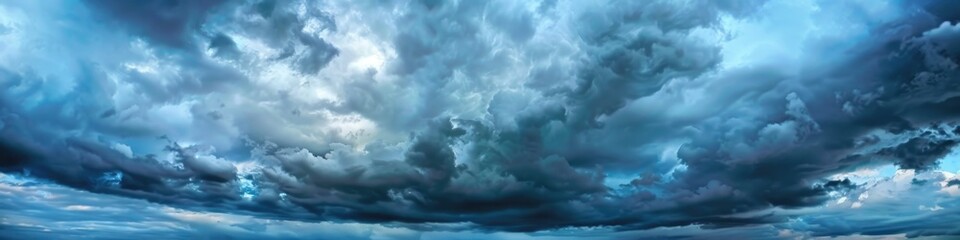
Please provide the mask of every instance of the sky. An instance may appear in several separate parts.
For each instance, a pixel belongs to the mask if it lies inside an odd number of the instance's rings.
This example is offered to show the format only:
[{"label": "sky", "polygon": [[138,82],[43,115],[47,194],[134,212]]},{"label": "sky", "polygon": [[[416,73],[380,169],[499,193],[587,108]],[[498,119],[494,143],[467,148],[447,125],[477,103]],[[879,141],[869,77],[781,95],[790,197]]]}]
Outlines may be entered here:
[{"label": "sky", "polygon": [[488,0],[307,1],[289,0],[55,0],[47,1],[0,1],[0,239],[837,239],[960,239],[960,63],[960,2],[948,0],[660,0],[640,1]]}]

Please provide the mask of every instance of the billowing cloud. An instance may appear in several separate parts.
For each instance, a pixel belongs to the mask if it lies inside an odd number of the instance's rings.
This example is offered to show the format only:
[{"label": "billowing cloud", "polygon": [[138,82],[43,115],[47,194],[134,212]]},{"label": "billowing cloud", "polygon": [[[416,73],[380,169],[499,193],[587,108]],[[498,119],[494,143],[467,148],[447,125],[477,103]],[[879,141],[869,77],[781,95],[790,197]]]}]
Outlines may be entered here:
[{"label": "billowing cloud", "polygon": [[[256,0],[234,1],[130,1],[93,0],[48,4],[21,2],[0,4],[0,106],[0,168],[9,179],[36,179],[42,185],[3,185],[7,192],[40,187],[86,198],[71,203],[46,198],[47,205],[11,200],[3,208],[38,208],[36,215],[16,214],[4,219],[2,232],[47,236],[39,230],[110,221],[59,212],[104,211],[114,202],[148,206],[150,211],[112,225],[90,225],[91,234],[124,233],[133,236],[153,231],[175,238],[199,232],[213,238],[295,238],[306,225],[351,231],[319,231],[324,236],[348,238],[495,238],[575,237],[598,233],[603,238],[702,238],[711,234],[740,238],[889,237],[956,236],[960,231],[948,224],[958,193],[954,161],[960,137],[960,69],[960,18],[949,1],[641,1],[462,1],[330,2]],[[132,229],[135,222],[156,222],[162,228]],[[230,222],[227,228],[209,219]]]}]

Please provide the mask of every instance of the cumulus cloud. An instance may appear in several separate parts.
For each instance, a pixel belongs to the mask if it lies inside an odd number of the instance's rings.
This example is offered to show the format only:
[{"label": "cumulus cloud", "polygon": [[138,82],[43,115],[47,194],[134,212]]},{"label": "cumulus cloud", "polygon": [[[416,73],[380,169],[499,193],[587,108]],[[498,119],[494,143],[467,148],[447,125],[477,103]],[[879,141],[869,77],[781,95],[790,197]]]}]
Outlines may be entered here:
[{"label": "cumulus cloud", "polygon": [[[741,0],[703,1],[404,1],[377,3],[252,0],[238,1],[129,1],[93,0],[54,4],[0,3],[0,66],[0,170],[71,188],[70,194],[95,194],[160,209],[163,221],[183,222],[209,218],[229,218],[229,227],[206,223],[191,228],[218,236],[293,237],[299,225],[320,221],[332,228],[361,227],[376,234],[395,231],[401,239],[432,234],[488,237],[468,230],[532,233],[509,237],[602,232],[606,237],[701,237],[708,233],[734,237],[902,236],[957,235],[956,228],[901,216],[948,216],[957,179],[939,168],[958,145],[958,66],[960,26],[948,0],[908,2]],[[64,206],[59,211],[101,210],[104,204],[91,200]],[[900,169],[889,177],[872,173],[888,165]],[[175,238],[184,230],[156,229]],[[896,201],[925,202],[903,209]],[[42,234],[31,227],[8,230]],[[861,216],[837,226],[846,215]],[[362,232],[347,238],[374,238]],[[910,196],[879,196],[896,191]]]}]

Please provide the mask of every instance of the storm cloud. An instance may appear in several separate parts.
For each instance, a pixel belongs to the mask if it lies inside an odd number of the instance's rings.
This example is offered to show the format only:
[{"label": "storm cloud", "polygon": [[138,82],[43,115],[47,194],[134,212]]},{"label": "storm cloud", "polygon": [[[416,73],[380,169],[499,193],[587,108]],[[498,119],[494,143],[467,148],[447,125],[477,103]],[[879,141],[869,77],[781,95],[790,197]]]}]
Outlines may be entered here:
[{"label": "storm cloud", "polygon": [[[310,233],[333,238],[578,238],[703,238],[932,237],[960,236],[954,224],[958,202],[960,121],[960,12],[951,1],[800,1],[766,0],[672,1],[397,1],[385,2],[249,0],[233,1],[135,1],[90,0],[49,3],[20,2],[0,3],[0,92],[0,194],[12,197],[1,205],[0,235],[66,238],[82,235],[116,237],[111,235],[230,238],[308,238],[304,225],[318,228]],[[75,211],[124,212],[144,205],[149,211],[115,220],[83,215]],[[39,194],[42,204],[25,201],[39,191],[79,198],[68,201]],[[156,223],[152,229],[133,230],[142,222]],[[49,233],[42,230],[60,228],[75,230]],[[10,211],[23,208],[36,210],[30,214]]]}]

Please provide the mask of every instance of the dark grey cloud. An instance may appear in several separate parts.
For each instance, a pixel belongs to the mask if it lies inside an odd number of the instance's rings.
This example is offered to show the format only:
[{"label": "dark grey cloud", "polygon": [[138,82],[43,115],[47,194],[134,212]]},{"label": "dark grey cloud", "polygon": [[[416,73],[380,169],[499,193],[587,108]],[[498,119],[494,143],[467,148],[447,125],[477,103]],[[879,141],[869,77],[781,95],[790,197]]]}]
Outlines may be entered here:
[{"label": "dark grey cloud", "polygon": [[931,132],[923,132],[919,137],[913,138],[895,147],[883,149],[880,154],[890,156],[899,160],[895,163],[905,169],[912,169],[927,170],[938,165],[936,161],[946,156],[956,144],[955,140],[950,139],[946,140],[940,139],[929,139]]},{"label": "dark grey cloud", "polygon": [[146,37],[163,45],[178,48],[189,48],[194,39],[193,32],[198,30],[211,12],[226,4],[226,1],[216,0],[189,1],[171,0],[160,0],[141,2],[118,1],[112,0],[91,0],[87,2],[90,7],[96,11],[102,11],[102,20],[110,21],[129,29],[132,35]]},{"label": "dark grey cloud", "polygon": [[953,179],[955,180],[951,180],[947,182],[946,187],[949,187],[956,186],[960,185],[960,180]]},{"label": "dark grey cloud", "polygon": [[218,34],[210,40],[208,48],[209,49],[216,51],[214,55],[218,57],[229,58],[236,58],[240,53],[235,42],[230,37],[223,34]]},{"label": "dark grey cloud", "polygon": [[[852,235],[884,236],[902,234],[909,236],[957,235],[956,228],[915,217],[886,220],[874,213],[839,224],[855,207],[910,216],[948,216],[956,178],[939,167],[953,155],[958,141],[960,28],[946,1],[890,2],[884,5],[820,1],[611,1],[607,2],[409,1],[374,3],[253,0],[247,1],[157,1],[137,2],[92,0],[65,4],[63,9],[28,3],[0,3],[0,37],[16,46],[0,50],[0,169],[97,194],[127,197],[196,213],[249,218],[227,226],[192,225],[214,238],[251,236],[288,237],[260,220],[379,224],[427,232],[466,230],[528,232],[605,227],[611,237],[699,238],[704,231],[732,237],[780,238]],[[886,188],[915,195],[904,197],[926,204],[907,211],[888,201],[870,202]],[[849,175],[885,166],[896,166],[898,175],[866,181]],[[9,230],[40,235],[31,226]],[[185,232],[166,229],[172,238]],[[49,65],[64,58],[62,67]]]},{"label": "dark grey cloud", "polygon": [[[860,43],[859,53],[846,62],[835,63],[798,76],[800,84],[822,82],[823,86],[803,87],[780,83],[772,88],[756,89],[758,95],[748,102],[731,104],[750,104],[758,108],[732,107],[696,127],[694,140],[680,148],[678,155],[687,168],[674,183],[686,185],[680,189],[702,186],[718,181],[731,185],[732,191],[748,196],[725,205],[721,203],[712,204],[709,212],[696,215],[727,214],[771,207],[790,208],[821,205],[834,182],[818,185],[818,181],[829,175],[876,163],[875,159],[887,159],[904,169],[928,170],[937,167],[936,162],[950,152],[954,144],[955,113],[943,106],[954,94],[949,86],[951,71],[929,64],[951,64],[940,60],[926,61],[922,59],[942,59],[949,51],[924,49],[932,45],[934,32],[943,31],[946,25],[935,27],[941,20],[920,14],[879,26],[870,31],[880,33]],[[907,136],[906,142],[883,142],[899,140],[865,140],[875,131]],[[859,89],[876,89],[876,92],[864,93]],[[878,150],[866,150],[886,145]],[[850,92],[857,96],[847,97]],[[939,96],[931,99],[924,96]]]}]

